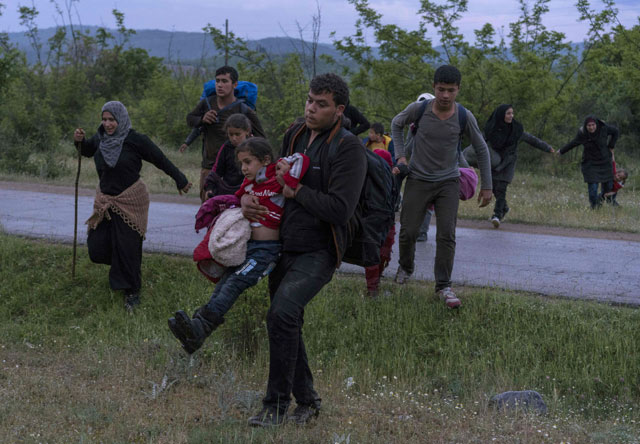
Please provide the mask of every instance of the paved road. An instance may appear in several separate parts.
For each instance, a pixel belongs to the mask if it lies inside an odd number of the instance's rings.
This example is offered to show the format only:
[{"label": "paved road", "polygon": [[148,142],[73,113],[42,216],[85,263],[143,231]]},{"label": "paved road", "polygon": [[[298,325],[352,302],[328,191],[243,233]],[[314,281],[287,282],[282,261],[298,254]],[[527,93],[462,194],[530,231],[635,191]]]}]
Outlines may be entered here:
[{"label": "paved road", "polygon": [[[591,239],[576,237],[519,233],[499,230],[482,230],[458,227],[457,232],[457,248],[453,279],[455,284],[499,287],[573,298],[594,299],[620,304],[640,305],[640,243],[635,241]],[[0,189],[0,223],[6,233],[72,243],[73,229],[74,196],[5,189]],[[189,255],[205,233],[195,234],[193,227],[197,205],[189,204],[151,202],[148,231],[144,247],[145,251],[164,252]],[[436,249],[433,235],[428,242],[417,245],[415,279],[428,280],[433,279],[433,257]],[[82,224],[91,214],[93,197],[79,196],[79,242],[86,242],[86,226]],[[397,246],[394,246],[392,264],[385,275],[392,278],[397,265]],[[339,271],[350,273],[363,273],[362,268],[346,264]]]}]

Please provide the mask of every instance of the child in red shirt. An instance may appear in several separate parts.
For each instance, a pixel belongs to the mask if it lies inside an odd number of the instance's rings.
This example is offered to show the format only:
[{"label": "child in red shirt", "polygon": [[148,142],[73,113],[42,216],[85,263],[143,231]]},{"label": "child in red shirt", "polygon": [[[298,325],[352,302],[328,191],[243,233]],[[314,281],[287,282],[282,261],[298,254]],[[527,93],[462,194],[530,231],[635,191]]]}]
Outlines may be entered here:
[{"label": "child in red shirt", "polygon": [[251,222],[251,238],[247,244],[246,258],[241,265],[227,268],[217,285],[208,303],[197,310],[191,319],[183,310],[177,311],[174,316],[168,320],[170,330],[189,354],[199,349],[211,332],[224,322],[224,316],[233,305],[243,291],[255,285],[272,271],[280,257],[281,245],[279,238],[279,227],[285,199],[282,193],[286,186],[294,190],[309,166],[309,158],[300,152],[281,160],[277,164],[273,161],[272,149],[265,138],[250,138],[236,147],[235,154],[245,179],[235,194],[239,198],[246,193],[258,198],[260,204],[269,208],[269,213],[260,222]]}]

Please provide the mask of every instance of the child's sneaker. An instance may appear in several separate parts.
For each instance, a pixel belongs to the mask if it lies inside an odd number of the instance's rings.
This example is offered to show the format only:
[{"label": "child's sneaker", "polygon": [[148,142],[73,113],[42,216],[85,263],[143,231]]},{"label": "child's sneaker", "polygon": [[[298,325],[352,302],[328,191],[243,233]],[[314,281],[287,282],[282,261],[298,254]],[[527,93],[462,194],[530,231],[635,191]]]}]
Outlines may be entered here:
[{"label": "child's sneaker", "polygon": [[445,287],[436,293],[439,298],[450,308],[457,308],[461,306],[461,302],[451,288],[452,287]]}]

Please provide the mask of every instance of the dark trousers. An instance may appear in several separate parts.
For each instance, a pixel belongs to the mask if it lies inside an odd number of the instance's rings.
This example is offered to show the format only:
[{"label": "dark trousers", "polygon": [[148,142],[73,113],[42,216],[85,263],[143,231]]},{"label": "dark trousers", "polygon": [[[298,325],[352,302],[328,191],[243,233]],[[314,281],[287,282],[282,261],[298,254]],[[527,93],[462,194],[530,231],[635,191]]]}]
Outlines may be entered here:
[{"label": "dark trousers", "polygon": [[597,182],[593,183],[588,183],[588,193],[590,205],[592,209],[601,206],[604,194],[610,192],[613,188],[613,181],[609,181],[600,183],[601,192],[598,194],[598,188],[599,184]]},{"label": "dark trousers", "polygon": [[257,284],[260,280],[268,275],[274,268],[280,255],[281,247],[280,241],[263,241],[249,240],[247,247],[247,252],[245,262],[239,266],[227,268],[221,279],[216,285],[215,289],[207,305],[207,309],[214,312],[222,317],[229,311],[240,295],[245,290]]},{"label": "dark trousers", "polygon": [[269,338],[270,356],[269,375],[267,389],[263,404],[268,407],[276,407],[282,415],[289,406],[291,392],[299,405],[319,405],[321,400],[313,386],[313,380],[302,336],[304,308],[332,277],[336,267],[336,256],[328,250],[321,250],[307,253],[283,253],[279,262],[269,278],[269,287],[271,304],[267,314],[267,326]]},{"label": "dark trousers", "polygon": [[504,216],[509,210],[506,199],[506,193],[509,182],[498,180],[493,180],[493,193],[496,200],[494,205],[493,216],[494,216],[501,220]]},{"label": "dark trousers", "polygon": [[434,204],[436,217],[436,251],[434,269],[434,273],[436,284],[436,291],[451,286],[451,278],[454,261],[456,243],[455,238],[455,233],[459,200],[459,179],[455,178],[437,182],[430,182],[409,178],[406,183],[401,215],[401,227],[399,237],[399,265],[410,274],[414,272],[415,246],[418,234],[428,208],[432,204]]},{"label": "dark trousers", "polygon": [[134,292],[140,291],[141,283],[142,237],[125,223],[120,216],[109,210],[110,220],[105,217],[95,230],[89,230],[87,242],[90,259],[95,263],[110,265],[109,278],[110,287],[114,290],[122,290]]}]

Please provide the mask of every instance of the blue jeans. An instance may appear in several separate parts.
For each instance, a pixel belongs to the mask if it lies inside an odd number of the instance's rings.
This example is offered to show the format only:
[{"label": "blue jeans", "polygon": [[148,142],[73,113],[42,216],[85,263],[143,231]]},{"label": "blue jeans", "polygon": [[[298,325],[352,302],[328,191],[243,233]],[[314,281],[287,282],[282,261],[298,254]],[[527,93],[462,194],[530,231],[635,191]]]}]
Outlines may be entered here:
[{"label": "blue jeans", "polygon": [[242,265],[228,268],[216,286],[214,291],[207,305],[207,309],[223,317],[231,308],[243,291],[257,284],[262,278],[267,276],[275,267],[279,259],[281,251],[281,243],[278,241],[264,241],[248,240],[246,259]]},{"label": "blue jeans", "polygon": [[611,181],[600,183],[601,189],[601,194],[598,193],[598,187],[599,183],[588,183],[588,189],[589,201],[592,209],[601,206],[602,202],[602,196],[613,189],[613,182]]}]

